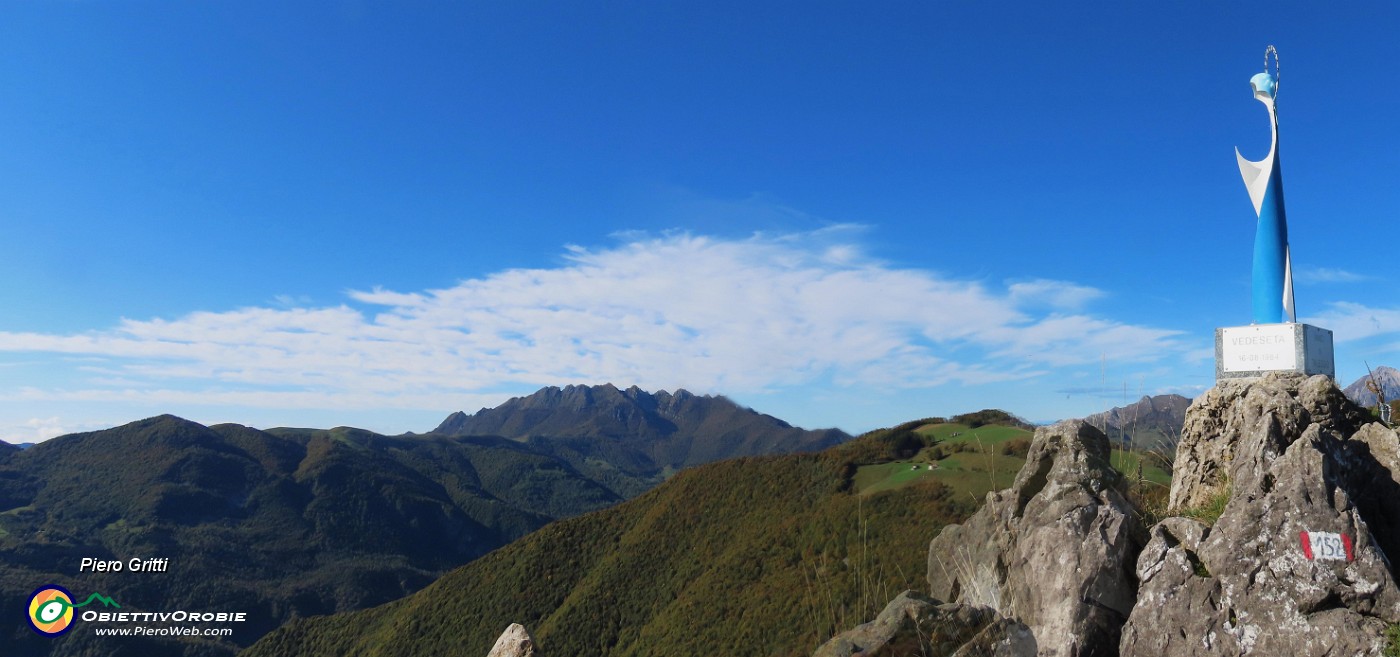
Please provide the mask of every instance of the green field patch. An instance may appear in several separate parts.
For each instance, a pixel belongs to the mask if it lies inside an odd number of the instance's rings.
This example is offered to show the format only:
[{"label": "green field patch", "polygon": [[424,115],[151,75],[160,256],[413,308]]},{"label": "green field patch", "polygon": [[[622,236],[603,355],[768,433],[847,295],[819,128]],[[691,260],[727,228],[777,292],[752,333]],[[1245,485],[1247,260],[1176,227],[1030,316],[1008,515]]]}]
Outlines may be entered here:
[{"label": "green field patch", "polygon": [[854,479],[856,489],[862,494],[869,494],[881,491],[897,489],[916,481],[936,477],[937,470],[930,470],[926,462],[899,461],[895,462],[862,466],[857,469]]},{"label": "green field patch", "polygon": [[957,498],[980,504],[988,492],[1008,488],[1014,482],[1016,470],[1009,470],[990,473],[984,470],[963,470],[954,472],[950,471],[940,476],[939,480],[946,484],[955,490]]},{"label": "green field patch", "polygon": [[989,444],[979,447],[973,443],[966,451],[956,452],[936,462],[936,468],[929,470],[927,461],[900,461],[862,466],[857,469],[853,479],[855,491],[863,495],[898,489],[920,481],[937,480],[951,487],[958,499],[981,501],[987,492],[1009,487],[1025,462],[1024,458],[1002,454],[1000,448]]},{"label": "green field patch", "polygon": [[145,528],[141,526],[129,523],[123,518],[107,524],[102,529],[103,532],[107,532],[132,535],[141,533]]},{"label": "green field patch", "polygon": [[1131,481],[1137,481],[1139,464],[1142,464],[1142,476],[1145,481],[1160,485],[1169,486],[1172,478],[1170,473],[1153,463],[1155,458],[1149,455],[1145,457],[1136,451],[1116,449],[1111,454],[1111,465]]},{"label": "green field patch", "polygon": [[[863,497],[908,488],[921,482],[937,482],[948,486],[954,498],[964,503],[981,504],[987,493],[1011,487],[1022,466],[1035,432],[1020,427],[990,424],[973,427],[965,423],[940,422],[907,425],[902,430],[916,435],[923,446],[913,449],[901,437],[898,450],[881,444],[880,449],[866,449],[850,460],[856,466],[849,488]],[[1120,447],[1110,451],[1110,466],[1123,475],[1123,480],[1115,485],[1131,487],[1135,490],[1161,491],[1170,485],[1171,476],[1160,457],[1150,451],[1128,450]],[[928,462],[938,466],[932,470],[927,469]],[[1142,484],[1138,483],[1140,463]]]},{"label": "green field patch", "polygon": [[971,455],[964,453],[951,456],[938,461],[939,468],[948,472],[961,472],[969,469],[963,461]]},{"label": "green field patch", "polygon": [[950,456],[939,463],[940,467],[937,471],[941,481],[953,488],[961,496],[966,496],[979,502],[988,492],[1009,487],[1014,481],[1016,475],[1025,462],[1024,458],[1002,454],[1000,450],[988,445],[976,451],[961,452]]},{"label": "green field patch", "polygon": [[967,431],[968,427],[966,425],[955,423],[936,423],[934,424],[926,424],[921,426],[915,430],[919,434],[931,437],[940,440],[946,440],[955,433]]},{"label": "green field patch", "polygon": [[1024,438],[1028,440],[1033,436],[1033,432],[1016,427],[997,425],[985,425],[974,428],[958,423],[941,423],[921,426],[917,431],[921,434],[950,444],[965,443],[979,443],[983,445],[997,445],[1016,438]]},{"label": "green field patch", "polygon": [[[1024,448],[1034,433],[1018,427],[987,424],[975,427],[956,422],[925,423],[911,430],[923,440],[925,446],[896,460],[873,463],[869,461],[857,468],[852,481],[853,489],[862,495],[900,489],[920,481],[936,480],[949,485],[958,499],[980,502],[988,491],[1009,487],[1024,462]],[[1005,453],[1009,442],[1023,439],[1020,451],[1012,454]],[[937,466],[931,470],[926,467],[931,462]]]}]

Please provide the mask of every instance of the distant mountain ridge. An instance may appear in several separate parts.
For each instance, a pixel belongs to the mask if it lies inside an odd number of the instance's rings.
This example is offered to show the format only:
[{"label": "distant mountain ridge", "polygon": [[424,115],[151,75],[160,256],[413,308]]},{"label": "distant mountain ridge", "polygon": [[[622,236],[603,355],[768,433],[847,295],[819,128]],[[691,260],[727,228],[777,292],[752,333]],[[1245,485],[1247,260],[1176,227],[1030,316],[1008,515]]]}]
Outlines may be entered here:
[{"label": "distant mountain ridge", "polygon": [[1086,417],[1085,421],[1103,431],[1112,441],[1129,443],[1133,447],[1148,450],[1156,450],[1168,454],[1174,453],[1184,421],[1186,411],[1191,403],[1191,399],[1175,394],[1144,396],[1137,402]]},{"label": "distant mountain ridge", "polygon": [[[205,426],[166,414],[103,431],[57,437],[25,450],[0,449],[0,618],[0,644],[18,643],[6,656],[142,654],[220,657],[230,655],[290,618],[345,611],[390,601],[425,586],[446,570],[472,560],[556,520],[614,505],[622,499],[560,460],[499,437],[386,436],[356,429],[257,429],[231,424]],[[60,641],[34,640],[23,620],[27,594],[44,583],[56,583],[77,591],[100,591],[134,612],[182,609],[247,611],[249,621],[238,626],[233,636],[216,642],[140,637],[113,639],[78,631]],[[124,561],[134,557],[169,557],[170,572],[156,576],[76,572],[82,557]]]},{"label": "distant mountain ridge", "polygon": [[[218,640],[153,637],[110,638],[76,632],[60,641],[25,640],[5,657],[94,657],[116,653],[192,657],[227,657],[288,620],[355,609],[394,600],[425,586],[446,570],[471,561],[555,521],[603,509],[648,490],[681,468],[700,462],[788,450],[816,449],[848,438],[842,431],[805,431],[718,397],[619,390],[611,386],[546,388],[474,415],[454,414],[442,428],[466,433],[386,436],[359,429],[252,428],[233,424],[206,426],[166,414],[107,430],[61,436],[26,449],[0,442],[0,638],[0,646],[32,634],[24,622],[27,595],[44,582],[105,594],[130,610],[211,609],[248,612],[250,621],[238,626],[234,636]],[[134,557],[170,557],[169,576],[75,572],[81,557],[124,560]]]},{"label": "distant mountain ridge", "polygon": [[850,435],[837,429],[807,430],[795,427],[775,417],[744,408],[723,396],[695,395],[683,389],[650,393],[635,386],[622,390],[610,384],[588,386],[546,387],[528,396],[513,398],[494,408],[482,409],[474,414],[452,413],[433,432],[453,436],[481,435],[499,436],[528,444],[536,450],[559,457],[595,480],[602,481],[623,497],[632,497],[658,483],[664,476],[679,469],[735,457],[816,451],[850,440]]},{"label": "distant mountain ridge", "polygon": [[[1400,400],[1400,370],[1386,366],[1378,366],[1372,369],[1372,373],[1384,393],[1387,402]],[[1377,395],[1366,386],[1372,375],[1364,375],[1343,389],[1343,394],[1358,405],[1373,407],[1377,404]]]}]

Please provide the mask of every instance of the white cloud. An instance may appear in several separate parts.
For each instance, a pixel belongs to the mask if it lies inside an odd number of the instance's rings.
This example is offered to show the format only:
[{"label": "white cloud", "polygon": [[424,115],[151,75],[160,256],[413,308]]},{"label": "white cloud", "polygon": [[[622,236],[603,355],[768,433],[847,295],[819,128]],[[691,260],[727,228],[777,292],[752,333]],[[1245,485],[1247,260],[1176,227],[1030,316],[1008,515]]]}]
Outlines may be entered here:
[{"label": "white cloud", "polygon": [[1177,340],[1180,331],[1133,326],[1082,315],[1063,316],[1052,315],[1027,325],[1014,325],[996,328],[988,337],[1000,346],[994,351],[994,355],[1016,360],[1060,366],[1091,362],[1102,358],[1116,363],[1155,360],[1150,354],[1159,349],[1164,354],[1180,355],[1184,348]]},{"label": "white cloud", "polygon": [[[99,402],[117,402],[147,405],[231,406],[276,409],[363,409],[368,407],[383,409],[473,409],[497,406],[511,396],[506,394],[466,394],[427,393],[411,395],[401,395],[348,391],[327,392],[304,390],[237,390],[204,388],[191,390],[147,387],[116,387],[75,390],[50,390],[26,387],[15,393],[14,398],[22,401]],[[93,427],[107,428],[111,424],[89,424]]]},{"label": "white cloud", "polygon": [[1344,342],[1364,339],[1381,335],[1400,334],[1400,308],[1376,308],[1353,302],[1333,302],[1328,305],[1325,311],[1313,317],[1305,318],[1305,322],[1332,330],[1335,342]]},{"label": "white cloud", "polygon": [[31,418],[26,423],[26,428],[30,430],[32,439],[27,441],[23,440],[19,442],[36,442],[67,433],[62,423],[57,416],[48,418]]},{"label": "white cloud", "polygon": [[31,418],[17,425],[0,427],[0,434],[6,441],[14,444],[33,443],[41,442],[57,436],[83,431],[95,430],[103,427],[89,423],[74,423],[63,420],[59,417],[53,416],[44,418]]},{"label": "white cloud", "polygon": [[287,308],[310,305],[312,302],[310,297],[306,295],[300,295],[278,294],[273,297],[272,304],[278,307]]},{"label": "white cloud", "polygon": [[1008,287],[1012,301],[1025,306],[1034,307],[1047,307],[1065,310],[1079,309],[1088,302],[1104,296],[1103,291],[1090,287],[1082,286],[1067,282],[1043,279],[1014,283]]},{"label": "white cloud", "polygon": [[507,270],[444,289],[405,293],[380,289],[347,292],[350,303],[334,307],[246,308],[220,312],[194,312],[177,319],[124,320],[114,328],[78,334],[0,333],[0,350],[101,357],[66,388],[24,389],[25,398],[232,404],[271,408],[463,408],[466,399],[495,404],[508,392],[555,384],[611,382],[655,390],[685,387],[700,392],[753,393],[826,381],[845,386],[920,388],[953,383],[969,385],[1044,374],[1054,367],[1093,362],[1104,356],[1122,362],[1145,362],[1181,356],[1175,332],[1073,313],[1102,292],[1063,281],[1033,280],[998,289],[921,270],[895,268],[869,258],[841,227],[814,232],[722,239],[678,233],[654,237],[631,234],[614,248],[565,247],[564,264],[553,268]]},{"label": "white cloud", "polygon": [[1316,267],[1302,267],[1296,273],[1296,277],[1300,282],[1311,283],[1344,283],[1361,282],[1374,279],[1374,277],[1336,268]]}]

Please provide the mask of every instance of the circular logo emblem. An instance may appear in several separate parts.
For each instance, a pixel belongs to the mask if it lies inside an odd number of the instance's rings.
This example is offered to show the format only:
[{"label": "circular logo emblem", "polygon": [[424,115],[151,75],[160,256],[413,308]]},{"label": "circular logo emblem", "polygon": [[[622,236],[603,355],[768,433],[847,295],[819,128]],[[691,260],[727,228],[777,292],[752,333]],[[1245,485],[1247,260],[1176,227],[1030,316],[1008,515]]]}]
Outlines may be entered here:
[{"label": "circular logo emblem", "polygon": [[36,590],[31,596],[28,607],[28,621],[35,631],[42,635],[51,637],[61,635],[70,629],[75,615],[71,593],[63,587],[56,585],[46,585]]}]

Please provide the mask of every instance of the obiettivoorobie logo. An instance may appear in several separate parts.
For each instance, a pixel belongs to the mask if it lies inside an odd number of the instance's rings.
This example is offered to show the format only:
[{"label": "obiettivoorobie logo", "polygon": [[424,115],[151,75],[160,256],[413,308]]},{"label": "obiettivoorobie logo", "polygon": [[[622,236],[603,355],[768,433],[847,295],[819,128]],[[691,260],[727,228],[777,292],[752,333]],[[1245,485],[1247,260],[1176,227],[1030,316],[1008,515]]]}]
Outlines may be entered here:
[{"label": "obiettivoorobie logo", "polygon": [[61,635],[71,629],[75,614],[74,609],[88,605],[95,600],[102,602],[104,606],[120,608],[118,604],[110,598],[98,593],[93,593],[83,603],[74,604],[71,592],[61,586],[51,584],[40,587],[31,596],[28,607],[28,619],[31,626],[40,635],[52,637]]}]

